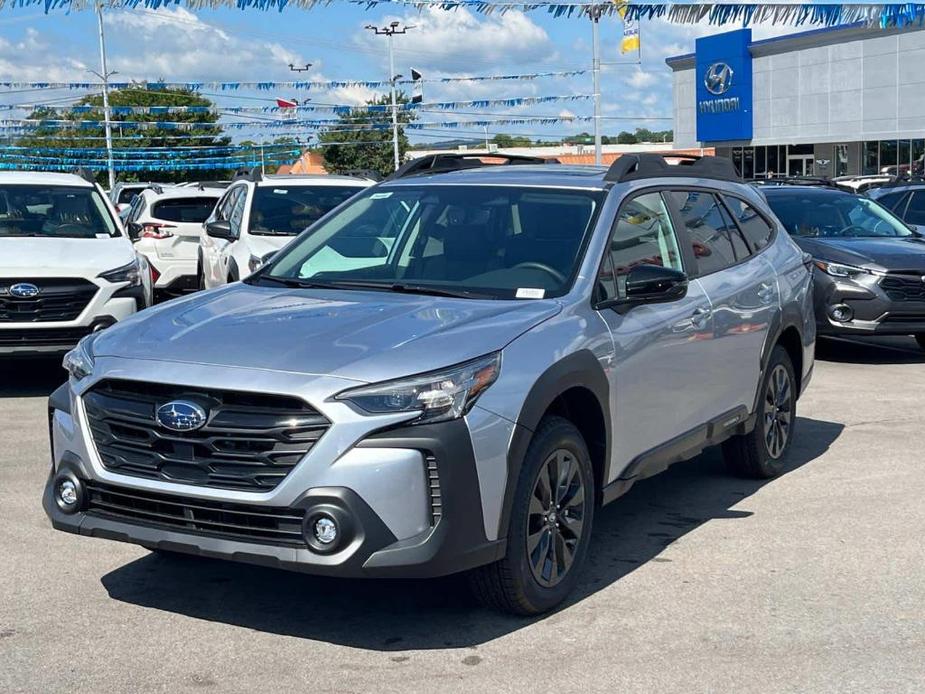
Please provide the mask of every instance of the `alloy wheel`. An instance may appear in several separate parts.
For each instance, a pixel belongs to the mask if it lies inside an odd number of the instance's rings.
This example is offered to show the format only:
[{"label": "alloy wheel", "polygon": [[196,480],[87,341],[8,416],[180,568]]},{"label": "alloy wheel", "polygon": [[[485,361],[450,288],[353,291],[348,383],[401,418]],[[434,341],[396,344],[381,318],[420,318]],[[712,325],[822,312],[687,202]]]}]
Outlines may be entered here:
[{"label": "alloy wheel", "polygon": [[527,517],[526,549],[532,574],[540,585],[549,588],[554,587],[565,577],[573,563],[582,538],[584,527],[585,488],[578,462],[573,453],[564,449],[557,449],[551,453],[541,467],[532,491]]},{"label": "alloy wheel", "polygon": [[789,440],[791,429],[793,413],[793,391],[792,380],[788,371],[783,365],[777,364],[772,372],[766,389],[763,421],[765,441],[769,455],[774,459],[779,459],[783,453]]}]

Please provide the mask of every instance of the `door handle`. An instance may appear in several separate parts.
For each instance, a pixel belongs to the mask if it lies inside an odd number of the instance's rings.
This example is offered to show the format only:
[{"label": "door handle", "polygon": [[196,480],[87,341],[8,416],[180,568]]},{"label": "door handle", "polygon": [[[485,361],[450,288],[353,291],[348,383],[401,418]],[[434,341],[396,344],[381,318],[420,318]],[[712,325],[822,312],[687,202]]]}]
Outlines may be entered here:
[{"label": "door handle", "polygon": [[712,311],[710,309],[698,308],[693,313],[690,320],[693,327],[698,330],[704,328],[707,324],[712,315]]},{"label": "door handle", "polygon": [[757,295],[760,300],[765,303],[771,303],[774,297],[774,289],[772,285],[768,283],[762,283],[757,291]]}]

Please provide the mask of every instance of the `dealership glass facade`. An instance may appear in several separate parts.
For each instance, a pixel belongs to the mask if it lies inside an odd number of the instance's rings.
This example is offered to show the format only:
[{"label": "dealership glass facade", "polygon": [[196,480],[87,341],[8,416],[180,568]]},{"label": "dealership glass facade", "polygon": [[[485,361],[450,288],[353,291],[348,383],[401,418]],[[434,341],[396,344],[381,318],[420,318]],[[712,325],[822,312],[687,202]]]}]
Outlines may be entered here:
[{"label": "dealership glass facade", "polygon": [[[735,165],[745,179],[766,177],[776,175],[813,175],[815,170],[814,149],[813,145],[772,145],[768,146],[738,147],[731,148],[731,154]],[[718,154],[724,154],[718,149]]]},{"label": "dealership glass facade", "polygon": [[912,173],[922,175],[925,162],[925,139],[866,141],[862,144],[863,158],[862,174],[891,173],[891,174]]}]

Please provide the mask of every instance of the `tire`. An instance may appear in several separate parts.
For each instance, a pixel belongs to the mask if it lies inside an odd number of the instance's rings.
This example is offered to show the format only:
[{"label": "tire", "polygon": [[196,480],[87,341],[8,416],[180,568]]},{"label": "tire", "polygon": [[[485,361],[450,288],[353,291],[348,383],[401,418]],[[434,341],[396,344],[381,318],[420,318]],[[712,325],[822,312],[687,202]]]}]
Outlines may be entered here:
[{"label": "tire", "polygon": [[918,344],[921,349],[925,350],[925,333],[919,333],[914,336]]},{"label": "tire", "polygon": [[201,256],[197,262],[197,290],[202,291],[206,289],[205,280]]},{"label": "tire", "polygon": [[[595,500],[594,479],[589,452],[581,434],[571,422],[561,417],[549,416],[541,421],[527,450],[514,495],[507,540],[507,554],[503,560],[473,570],[469,575],[469,582],[474,596],[487,606],[517,615],[529,616],[547,612],[562,602],[574,588],[587,554],[593,518]],[[543,500],[551,498],[550,474],[565,481],[556,485],[558,506]]]},{"label": "tire", "polygon": [[758,401],[757,421],[751,432],[728,439],[722,446],[725,461],[730,470],[740,476],[759,479],[769,479],[780,475],[785,468],[787,455],[793,440],[796,422],[797,387],[792,363],[786,351],[779,345],[774,348],[761,383],[760,397]]}]

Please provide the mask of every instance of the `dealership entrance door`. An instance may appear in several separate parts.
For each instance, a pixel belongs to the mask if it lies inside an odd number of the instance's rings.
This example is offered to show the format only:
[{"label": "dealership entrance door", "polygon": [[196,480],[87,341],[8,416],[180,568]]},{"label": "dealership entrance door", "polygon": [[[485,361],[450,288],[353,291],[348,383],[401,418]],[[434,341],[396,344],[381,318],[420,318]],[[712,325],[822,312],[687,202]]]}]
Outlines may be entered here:
[{"label": "dealership entrance door", "polygon": [[789,176],[809,176],[813,175],[814,167],[813,155],[797,155],[789,154],[787,160],[788,168],[787,172]]}]

